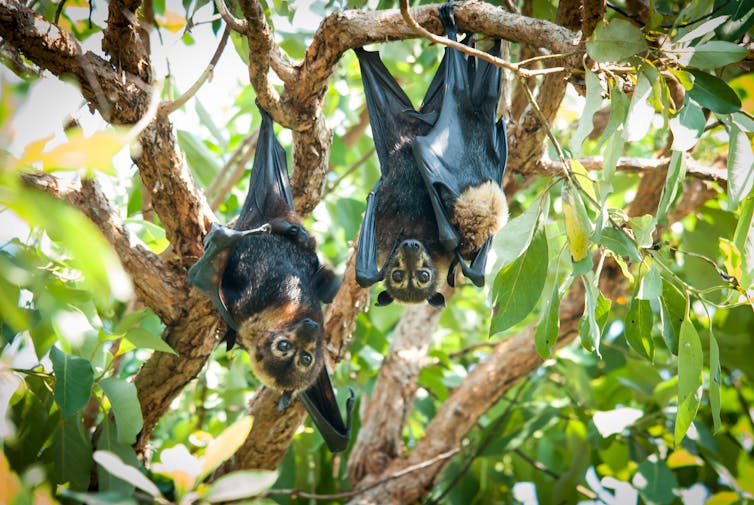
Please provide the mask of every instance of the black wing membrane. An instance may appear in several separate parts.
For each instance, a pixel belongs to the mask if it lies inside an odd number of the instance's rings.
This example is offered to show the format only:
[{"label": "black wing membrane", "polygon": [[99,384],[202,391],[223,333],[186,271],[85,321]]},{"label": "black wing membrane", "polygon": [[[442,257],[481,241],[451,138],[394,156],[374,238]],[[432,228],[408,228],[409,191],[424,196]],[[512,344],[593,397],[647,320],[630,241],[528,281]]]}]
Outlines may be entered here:
[{"label": "black wing membrane", "polygon": [[[378,52],[367,51],[358,47],[355,51],[359,61],[374,143],[382,175],[385,176],[391,169],[390,155],[397,145],[429,131],[432,125],[437,120],[442,103],[445,86],[445,74],[446,58],[443,59],[425,95],[422,105],[418,111],[387,69],[381,59]],[[367,205],[358,242],[356,263],[355,267],[357,280],[362,287],[367,287],[382,280],[384,275],[377,263],[377,242],[375,222],[376,195],[381,183],[381,179],[367,197]]]},{"label": "black wing membrane", "polygon": [[[488,239],[474,258],[469,268],[457,252],[462,238],[451,222],[444,201],[457,199],[465,188],[476,186],[490,180],[500,185],[504,173],[507,156],[507,142],[504,121],[495,122],[500,87],[501,69],[487,62],[470,57],[468,61],[460,51],[447,47],[446,51],[445,90],[439,117],[428,134],[417,137],[413,145],[413,151],[428,190],[437,221],[440,241],[448,251],[456,251],[456,260],[460,262],[464,273],[478,285],[483,285],[484,266],[492,238]],[[453,4],[444,4],[440,11],[447,38],[457,40],[457,33],[452,13]],[[500,44],[498,40],[490,52],[497,57],[500,53]]]},{"label": "black wing membrane", "polygon": [[347,419],[344,423],[339,410],[329,374],[325,366],[315,383],[299,395],[300,399],[326,443],[331,452],[341,452],[347,449],[351,437],[352,411],[354,400],[354,391],[350,388],[350,395],[346,402],[346,413]]}]

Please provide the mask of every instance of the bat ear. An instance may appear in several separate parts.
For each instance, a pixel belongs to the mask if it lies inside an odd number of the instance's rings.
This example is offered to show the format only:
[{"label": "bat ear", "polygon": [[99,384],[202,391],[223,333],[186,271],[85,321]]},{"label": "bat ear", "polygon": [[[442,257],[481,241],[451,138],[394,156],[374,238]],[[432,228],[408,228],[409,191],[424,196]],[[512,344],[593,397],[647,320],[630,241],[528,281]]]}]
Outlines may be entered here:
[{"label": "bat ear", "polygon": [[324,266],[321,266],[314,276],[312,282],[312,286],[317,297],[324,303],[331,303],[341,284],[341,280],[332,269]]},{"label": "bat ear", "polygon": [[380,292],[377,298],[376,306],[380,307],[381,306],[385,306],[390,304],[393,302],[393,298],[387,291],[383,291],[381,292]]},{"label": "bat ear", "polygon": [[426,300],[430,305],[436,308],[445,308],[445,298],[441,293],[437,292],[431,296]]}]

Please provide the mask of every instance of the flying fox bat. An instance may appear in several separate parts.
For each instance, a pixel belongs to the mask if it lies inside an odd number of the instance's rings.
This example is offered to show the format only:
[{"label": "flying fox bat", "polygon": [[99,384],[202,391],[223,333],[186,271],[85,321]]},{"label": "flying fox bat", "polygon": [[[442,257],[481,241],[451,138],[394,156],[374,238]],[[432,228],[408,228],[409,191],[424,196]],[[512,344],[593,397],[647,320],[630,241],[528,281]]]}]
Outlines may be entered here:
[{"label": "flying fox bat", "polygon": [[[385,305],[397,300],[407,303],[418,303],[426,300],[434,306],[444,306],[444,298],[439,289],[443,281],[453,286],[456,265],[460,264],[463,273],[478,286],[483,286],[486,259],[493,237],[507,219],[507,204],[500,186],[507,157],[507,144],[504,121],[496,121],[501,75],[500,69],[486,62],[468,58],[455,49],[446,48],[443,60],[425,96],[422,107],[417,111],[381,61],[378,54],[358,48],[356,52],[359,61],[373,136],[381,170],[381,177],[367,199],[367,206],[357,249],[356,277],[361,286],[366,287],[384,279],[385,290],[378,295],[377,305]],[[448,38],[456,40],[457,32],[453,15],[453,4],[445,4],[439,11]],[[490,54],[499,55],[500,45],[497,40]]]},{"label": "flying fox bat", "polygon": [[248,352],[254,373],[264,384],[282,393],[278,407],[281,411],[290,403],[293,393],[297,393],[332,452],[345,451],[350,439],[353,392],[346,403],[347,421],[343,422],[325,363],[323,317],[320,302],[331,302],[340,284],[334,273],[319,263],[314,243],[294,210],[285,152],[275,137],[271,117],[260,108],[262,122],[250,179],[250,187],[238,219],[233,228],[215,225],[204,241],[205,253],[189,271],[189,281],[213,301],[229,328],[224,338],[229,350],[236,342]]}]

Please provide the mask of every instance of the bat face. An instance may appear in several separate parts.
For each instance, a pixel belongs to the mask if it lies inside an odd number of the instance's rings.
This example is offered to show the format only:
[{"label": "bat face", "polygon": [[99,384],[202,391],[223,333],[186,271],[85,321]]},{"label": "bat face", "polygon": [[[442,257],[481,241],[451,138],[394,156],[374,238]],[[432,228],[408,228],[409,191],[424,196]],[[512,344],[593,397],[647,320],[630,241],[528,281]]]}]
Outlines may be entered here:
[{"label": "bat face", "polygon": [[418,303],[423,302],[429,298],[435,293],[437,285],[437,270],[429,254],[423,244],[416,240],[404,240],[396,249],[386,265],[385,280],[385,286],[389,294],[395,299],[409,303]]},{"label": "bat face", "polygon": [[273,330],[245,325],[239,333],[239,343],[252,344],[245,346],[249,351],[253,371],[260,381],[279,391],[295,391],[307,388],[314,382],[324,366],[323,351],[323,332],[320,324],[309,318],[304,318],[285,328]]}]

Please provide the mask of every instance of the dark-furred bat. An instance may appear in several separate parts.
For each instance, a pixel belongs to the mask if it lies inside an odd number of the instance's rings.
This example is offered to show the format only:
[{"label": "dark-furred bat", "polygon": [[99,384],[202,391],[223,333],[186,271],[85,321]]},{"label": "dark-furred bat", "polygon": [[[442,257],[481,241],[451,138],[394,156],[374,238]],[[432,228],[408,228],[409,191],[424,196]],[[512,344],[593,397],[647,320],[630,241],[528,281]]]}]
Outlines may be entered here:
[{"label": "dark-furred bat", "polygon": [[[500,186],[507,157],[507,143],[504,121],[495,121],[500,90],[501,71],[498,67],[472,57],[468,58],[455,49],[446,48],[443,60],[425,96],[422,107],[417,111],[382,63],[377,53],[355,49],[359,61],[373,136],[381,170],[381,177],[367,199],[367,206],[357,249],[356,278],[364,288],[384,279],[385,290],[378,295],[377,305],[384,305],[396,300],[408,303],[427,301],[434,306],[444,306],[444,298],[439,289],[443,281],[453,286],[456,265],[460,264],[463,274],[479,286],[483,285],[486,259],[493,237],[507,219],[507,204]],[[453,15],[453,4],[444,4],[439,11],[448,38],[456,40],[457,32]],[[500,45],[496,40],[490,54],[499,55]]]},{"label": "dark-furred bat", "polygon": [[224,339],[229,350],[236,342],[248,352],[254,373],[262,383],[282,393],[278,408],[282,410],[290,403],[293,393],[297,393],[332,452],[346,450],[350,438],[353,391],[346,404],[347,422],[343,423],[325,363],[323,317],[320,302],[331,302],[340,284],[334,272],[319,263],[314,243],[294,210],[285,152],[275,137],[271,117],[260,108],[262,119],[247,197],[233,228],[215,225],[204,241],[204,255],[189,270],[189,281],[212,300],[229,327]]}]

